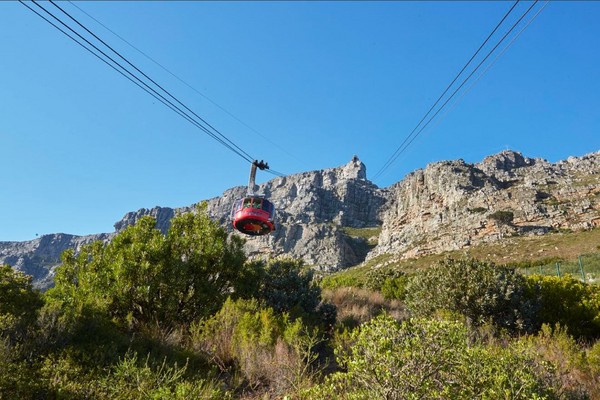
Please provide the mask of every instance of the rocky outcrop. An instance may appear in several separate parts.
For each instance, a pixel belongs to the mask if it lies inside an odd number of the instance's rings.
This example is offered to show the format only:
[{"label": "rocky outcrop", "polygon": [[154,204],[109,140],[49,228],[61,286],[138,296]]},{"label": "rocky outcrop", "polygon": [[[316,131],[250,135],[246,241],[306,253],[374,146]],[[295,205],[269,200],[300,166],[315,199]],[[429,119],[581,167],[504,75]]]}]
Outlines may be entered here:
[{"label": "rocky outcrop", "polygon": [[590,229],[600,224],[600,152],[578,158],[574,157],[554,164],[542,159],[527,158],[516,152],[506,151],[489,157],[477,164],[467,164],[463,160],[438,162],[409,174],[405,179],[389,188],[391,195],[390,204],[383,217],[384,222],[378,246],[369,257],[387,253],[399,254],[403,258],[464,248],[474,244],[497,241],[508,235],[543,234],[561,229],[574,230]]},{"label": "rocky outcrop", "polygon": [[51,286],[54,275],[54,270],[56,266],[60,265],[60,257],[63,251],[67,249],[73,249],[77,251],[85,244],[98,240],[106,242],[115,234],[101,234],[85,236],[77,236],[60,233],[54,234],[44,235],[34,240],[22,242],[0,242],[0,264],[8,264],[21,271],[33,277],[34,286],[41,288],[46,288]]}]

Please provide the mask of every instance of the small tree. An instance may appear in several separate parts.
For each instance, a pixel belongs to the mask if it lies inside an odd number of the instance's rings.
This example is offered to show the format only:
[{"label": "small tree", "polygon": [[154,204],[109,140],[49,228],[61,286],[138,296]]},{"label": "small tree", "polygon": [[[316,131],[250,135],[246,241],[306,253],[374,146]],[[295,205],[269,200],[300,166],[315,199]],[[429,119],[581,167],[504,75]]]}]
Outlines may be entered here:
[{"label": "small tree", "polygon": [[314,313],[319,305],[321,292],[320,287],[313,282],[313,271],[309,269],[303,269],[303,261],[290,259],[272,259],[265,266],[263,279],[259,290],[258,297],[265,302],[267,306],[272,308],[278,313],[288,312],[294,317]]},{"label": "small tree", "polygon": [[10,265],[0,266],[0,340],[6,337],[12,342],[18,341],[24,338],[33,323],[34,323],[38,310],[43,304],[39,292],[33,289],[31,282],[31,276],[26,275],[19,271],[15,270]]},{"label": "small tree", "polygon": [[245,257],[242,248],[242,241],[235,237],[228,238],[227,232],[207,217],[204,207],[198,206],[195,211],[174,217],[167,235],[163,235],[155,226],[155,220],[150,217],[144,217],[117,235],[105,246],[99,241],[83,247],[79,255],[75,255],[71,250],[63,253],[63,265],[58,268],[54,288],[49,291],[49,296],[65,305],[77,308],[86,307],[105,313],[119,321],[135,325],[139,323],[158,323],[167,327],[189,322],[209,315],[218,310],[243,274]]}]

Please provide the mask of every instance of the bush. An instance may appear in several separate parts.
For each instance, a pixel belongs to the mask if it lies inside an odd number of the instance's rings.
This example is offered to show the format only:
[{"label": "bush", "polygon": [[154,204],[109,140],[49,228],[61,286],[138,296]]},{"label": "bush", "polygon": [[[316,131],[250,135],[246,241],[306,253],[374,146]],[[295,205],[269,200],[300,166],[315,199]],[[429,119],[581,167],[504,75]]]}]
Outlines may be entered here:
[{"label": "bush", "polygon": [[300,387],[312,378],[312,365],[318,356],[312,350],[319,342],[318,336],[303,325],[299,318],[292,322],[286,315],[276,314],[272,308],[261,307],[256,300],[227,300],[221,310],[212,318],[193,324],[191,330],[192,343],[195,349],[208,355],[221,369],[234,374],[238,370],[252,389],[267,384],[278,393]]},{"label": "bush", "polygon": [[273,259],[268,261],[265,267],[265,274],[260,287],[259,292],[257,297],[265,302],[266,306],[273,308],[273,310],[279,313],[287,312],[294,316],[302,317],[304,315],[314,313],[320,302],[321,289],[313,283],[313,270],[303,268],[303,261],[288,259]]},{"label": "bush", "polygon": [[600,338],[600,287],[582,282],[570,275],[561,277],[551,276],[532,275],[527,277],[528,289],[532,296],[539,296],[541,300],[541,307],[538,314],[541,322],[553,326],[558,324],[567,329],[572,336],[583,338]]},{"label": "bush", "polygon": [[600,394],[600,370],[594,370],[594,362],[591,351],[587,354],[579,343],[569,334],[565,328],[558,325],[551,327],[545,323],[536,336],[527,336],[520,339],[518,346],[532,357],[537,370],[547,370],[546,380],[552,384],[560,395],[560,398],[579,399],[598,398]]},{"label": "bush", "polygon": [[460,322],[417,319],[408,320],[399,323],[387,316],[381,316],[364,325],[352,333],[350,348],[338,352],[338,359],[346,371],[335,373],[327,377],[324,383],[314,387],[304,393],[306,399],[320,399],[339,398],[341,393],[347,399],[415,399],[430,398],[465,399],[482,398],[541,399],[553,396],[553,390],[537,377],[540,372],[534,368],[531,358],[511,346],[494,346],[468,345],[467,330]]},{"label": "bush", "polygon": [[532,332],[538,327],[535,315],[538,305],[535,299],[528,296],[525,278],[509,268],[496,266],[492,263],[482,262],[471,259],[447,259],[411,277],[406,288],[406,305],[415,316],[432,316],[436,311],[446,309],[464,315],[469,322],[477,326],[490,322],[501,328],[514,332]]},{"label": "bush", "polygon": [[512,222],[514,218],[514,213],[511,211],[496,211],[488,216],[488,218],[492,219],[500,223],[507,224],[513,223]]},{"label": "bush", "polygon": [[9,339],[11,343],[22,342],[30,330],[37,317],[37,312],[43,303],[40,294],[32,288],[31,277],[6,265],[0,267],[0,338],[5,337]]}]

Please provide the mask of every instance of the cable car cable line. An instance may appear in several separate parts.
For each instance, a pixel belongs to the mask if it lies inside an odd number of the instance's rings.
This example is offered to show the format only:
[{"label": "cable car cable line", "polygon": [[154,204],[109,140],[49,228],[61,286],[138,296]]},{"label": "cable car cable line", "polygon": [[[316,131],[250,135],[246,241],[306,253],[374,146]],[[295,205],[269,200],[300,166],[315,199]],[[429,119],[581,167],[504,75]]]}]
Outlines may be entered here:
[{"label": "cable car cable line", "polygon": [[[100,60],[136,85],[182,117],[200,129],[205,130],[205,128],[178,109],[171,104],[170,104],[158,95],[152,92],[148,89],[117,68],[99,55],[58,26],[44,16],[21,1],[21,3],[65,35],[95,56]],[[204,131],[208,134],[212,136],[212,132]],[[217,136],[214,140],[220,140]],[[227,146],[226,142],[221,144]],[[233,148],[232,151],[236,151]]]},{"label": "cable car cable line", "polygon": [[[460,97],[454,102],[451,108],[447,110],[442,114],[440,118],[442,118],[450,112],[460,101],[477,83],[491,68],[516,40],[525,30],[532,23],[548,4],[549,4],[550,0],[546,0],[544,4],[536,13],[526,24],[511,40],[494,59],[478,77],[471,84],[471,85],[462,92]],[[440,121],[438,117],[438,120],[434,126],[437,126]]]},{"label": "cable car cable line", "polygon": [[450,97],[446,100],[420,129],[413,136],[414,130],[406,138],[384,165],[375,175],[373,179],[375,179],[383,174],[398,158],[427,127],[432,121],[442,110],[456,94],[467,82],[490,56],[523,19],[540,0],[535,0],[532,4],[511,27],[488,53],[484,58],[462,82],[458,88],[454,90]]},{"label": "cable car cable line", "polygon": [[392,159],[400,149],[410,138],[440,101],[446,94],[452,86],[485,45],[506,19],[512,12],[520,0],[516,0],[512,6],[479,47],[450,83],[417,124],[388,160],[375,175],[373,179],[375,179],[393,162]]},{"label": "cable car cable line", "polygon": [[[118,69],[92,50],[43,16],[37,12],[20,0],[20,2],[28,8],[78,44],[93,54],[108,65],[159,101],[191,123],[225,146],[239,155],[247,161],[252,163],[252,156],[247,158],[243,154],[239,153],[227,143],[196,121],[175,105],[126,68],[109,56],[70,27],[49,11],[34,1],[33,3],[87,43],[124,71]],[[131,77],[126,75],[123,71],[127,72]],[[139,82],[134,81],[133,78]]]},{"label": "cable car cable line", "polygon": [[246,155],[249,159],[253,159],[250,155],[230,140],[205,120],[198,115],[155,81],[128,60],[112,47],[82,24],[54,2],[53,0],[48,1],[57,8],[78,25],[109,49],[146,78],[160,89],[172,99],[200,120],[225,140],[241,152]]},{"label": "cable car cable line", "polygon": [[[26,4],[23,0],[19,0],[23,5],[61,32],[109,66],[156,99],[201,130],[251,164],[254,162],[254,158],[240,148],[224,135],[214,128],[165,90],[144,74],[147,78],[162,90],[181,104],[200,120],[210,126],[216,133],[210,131],[210,129],[203,125],[183,110],[145,82],[141,78],[108,55],[80,34],[51,12],[36,2],[32,1],[35,5],[91,46],[95,51],[68,33],[37,11]],[[279,173],[267,170],[267,172],[275,174]],[[128,62],[132,66],[139,71],[135,66]],[[57,5],[52,2],[51,3],[60,9]],[[108,47],[101,39],[97,38]],[[117,52],[111,48],[112,52]],[[113,63],[112,65],[107,59]]]},{"label": "cable car cable line", "polygon": [[171,71],[160,63],[110,28],[80,7],[72,1],[67,1],[72,5],[98,24],[125,43],[166,72],[177,80],[221,110],[239,123],[269,142],[282,151],[300,162],[301,160],[281,146],[274,142],[267,136],[246,123],[222,106],[197,89],[180,77]]}]

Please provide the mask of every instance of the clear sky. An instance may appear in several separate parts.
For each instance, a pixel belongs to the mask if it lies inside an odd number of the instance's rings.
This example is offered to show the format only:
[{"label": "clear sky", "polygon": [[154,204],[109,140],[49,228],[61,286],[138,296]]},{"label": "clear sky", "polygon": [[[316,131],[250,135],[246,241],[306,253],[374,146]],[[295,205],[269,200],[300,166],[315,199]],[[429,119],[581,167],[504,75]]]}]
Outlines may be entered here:
[{"label": "clear sky", "polygon": [[[356,154],[366,164],[368,177],[373,178],[512,5],[508,2],[222,2],[59,2],[58,4],[253,157],[266,160],[274,170],[287,174],[334,167],[347,163]],[[249,163],[212,139],[114,71],[18,2],[0,2],[0,241],[30,240],[38,235],[61,232],[80,235],[113,231],[113,224],[127,212],[157,206],[180,207],[223,194],[226,189],[247,183]],[[472,163],[505,149],[517,150],[530,157],[542,157],[552,162],[600,150],[600,2],[554,2],[550,2],[494,64],[495,54],[480,68],[492,67],[468,90],[461,91],[430,125],[375,183],[384,188],[433,161],[463,158]],[[476,65],[532,2],[522,1],[472,66]],[[187,83],[182,83],[102,26],[109,28]],[[546,3],[540,1],[524,21],[528,20]],[[259,172],[259,183],[275,176]],[[42,5],[60,15],[49,2]]]}]

